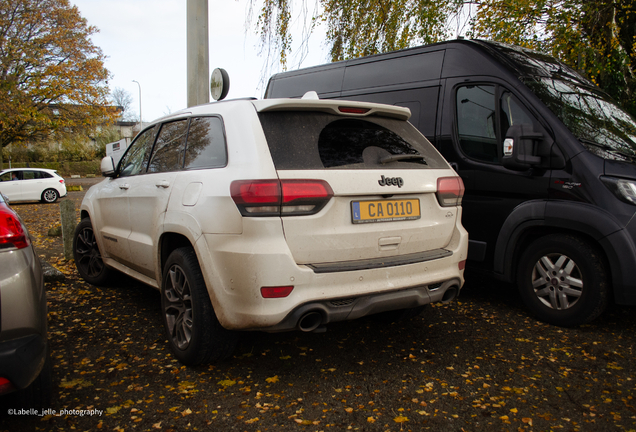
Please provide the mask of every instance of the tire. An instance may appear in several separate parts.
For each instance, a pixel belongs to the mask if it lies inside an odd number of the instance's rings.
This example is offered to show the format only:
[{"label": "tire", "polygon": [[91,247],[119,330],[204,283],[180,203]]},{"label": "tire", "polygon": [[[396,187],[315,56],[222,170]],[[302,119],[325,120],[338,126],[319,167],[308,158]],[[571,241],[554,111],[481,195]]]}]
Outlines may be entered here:
[{"label": "tire", "polygon": [[164,267],[161,294],[162,317],[169,344],[176,358],[185,365],[192,366],[223,360],[231,356],[237,344],[237,334],[222,327],[217,318],[211,303],[195,252],[191,247],[182,247],[173,251],[168,258]]},{"label": "tire", "polygon": [[73,240],[73,253],[76,267],[81,277],[87,282],[93,285],[100,286],[106,285],[112,276],[112,270],[105,266],[94,235],[93,227],[89,218],[84,218],[76,227]]},{"label": "tire", "polygon": [[48,204],[55,203],[58,199],[59,197],[59,193],[54,189],[49,188],[43,191],[41,197],[41,201]]},{"label": "tire", "polygon": [[567,327],[579,325],[592,321],[603,313],[608,303],[610,284],[604,258],[596,248],[586,241],[576,236],[565,234],[544,236],[532,243],[522,255],[518,266],[517,282],[521,297],[526,305],[540,320],[554,325]]}]

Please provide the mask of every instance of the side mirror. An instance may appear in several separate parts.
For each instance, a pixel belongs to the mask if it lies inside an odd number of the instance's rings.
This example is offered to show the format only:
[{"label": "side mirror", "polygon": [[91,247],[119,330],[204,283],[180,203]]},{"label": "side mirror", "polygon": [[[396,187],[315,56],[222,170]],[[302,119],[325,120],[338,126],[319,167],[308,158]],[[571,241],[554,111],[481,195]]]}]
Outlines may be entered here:
[{"label": "side mirror", "polygon": [[103,176],[106,177],[115,177],[116,173],[115,172],[114,162],[112,157],[110,156],[105,156],[101,161],[101,171]]},{"label": "side mirror", "polygon": [[538,151],[538,145],[544,138],[542,134],[534,131],[532,125],[528,124],[511,125],[508,130],[503,145],[503,154],[502,163],[506,168],[518,171],[524,171],[535,165],[541,164],[541,157],[537,155]]}]

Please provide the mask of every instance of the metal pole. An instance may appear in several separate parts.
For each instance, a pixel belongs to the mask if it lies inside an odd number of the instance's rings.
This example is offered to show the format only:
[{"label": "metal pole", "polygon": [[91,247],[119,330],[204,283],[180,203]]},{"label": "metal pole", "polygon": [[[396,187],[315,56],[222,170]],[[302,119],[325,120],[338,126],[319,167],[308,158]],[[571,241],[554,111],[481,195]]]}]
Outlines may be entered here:
[{"label": "metal pole", "polygon": [[209,52],[208,29],[208,0],[187,0],[187,103],[188,107],[203,104],[209,102],[209,81],[210,77],[209,70]]},{"label": "metal pole", "polygon": [[141,132],[142,126],[142,107],[141,90],[141,86],[139,82],[135,80],[133,80],[131,81],[137,83],[137,84],[139,88],[139,108],[140,112],[139,123],[139,132]]}]

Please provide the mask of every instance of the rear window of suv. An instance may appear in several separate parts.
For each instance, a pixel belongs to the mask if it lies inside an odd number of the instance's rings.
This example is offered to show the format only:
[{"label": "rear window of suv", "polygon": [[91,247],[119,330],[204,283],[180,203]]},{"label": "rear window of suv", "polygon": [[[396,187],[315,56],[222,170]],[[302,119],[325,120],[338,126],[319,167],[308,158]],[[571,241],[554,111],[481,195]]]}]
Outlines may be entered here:
[{"label": "rear window of suv", "polygon": [[408,122],[394,119],[379,117],[349,118],[318,112],[275,111],[258,113],[276,168],[293,170],[302,169],[409,169],[448,168],[447,164],[441,156],[418,130]]}]

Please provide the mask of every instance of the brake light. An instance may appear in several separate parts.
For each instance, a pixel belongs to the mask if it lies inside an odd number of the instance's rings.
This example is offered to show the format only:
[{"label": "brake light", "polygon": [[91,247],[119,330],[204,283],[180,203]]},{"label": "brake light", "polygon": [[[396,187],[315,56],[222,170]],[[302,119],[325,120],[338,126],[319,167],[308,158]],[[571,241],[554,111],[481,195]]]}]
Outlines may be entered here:
[{"label": "brake light", "polygon": [[277,216],[306,215],[318,213],[333,196],[333,192],[328,183],[322,180],[241,180],[232,182],[230,189],[232,198],[243,216]]},{"label": "brake light", "polygon": [[29,246],[30,241],[20,221],[14,213],[5,208],[0,208],[0,249],[11,248],[15,248],[20,249]]},{"label": "brake light", "polygon": [[371,110],[368,108],[358,108],[341,106],[338,109],[340,112],[348,114],[365,114]]},{"label": "brake light", "polygon": [[461,204],[465,189],[462,179],[459,177],[443,177],[437,179],[437,193],[436,193],[439,204],[443,207],[458,206]]}]

